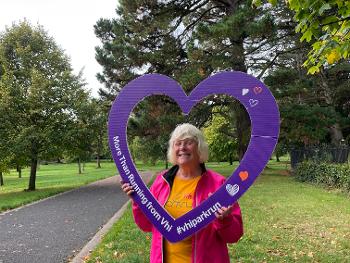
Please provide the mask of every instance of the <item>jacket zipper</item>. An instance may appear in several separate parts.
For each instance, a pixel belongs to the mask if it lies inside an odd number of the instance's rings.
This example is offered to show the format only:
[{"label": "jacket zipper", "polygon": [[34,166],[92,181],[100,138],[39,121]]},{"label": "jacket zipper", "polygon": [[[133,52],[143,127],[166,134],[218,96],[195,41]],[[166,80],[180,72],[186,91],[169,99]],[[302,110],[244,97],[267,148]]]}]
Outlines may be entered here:
[{"label": "jacket zipper", "polygon": [[[197,240],[197,235],[195,232],[194,237],[194,245],[193,252],[194,256],[193,259],[194,257],[193,263],[197,262],[196,261],[196,256],[197,248],[196,250]],[[194,207],[196,207],[198,202],[197,197],[197,187],[199,182],[198,181],[195,191],[195,203]]]},{"label": "jacket zipper", "polygon": [[[194,259],[193,263],[197,262],[196,261],[196,254],[197,250],[196,249],[197,239],[197,235],[195,232],[194,237]],[[199,183],[202,179],[202,176],[199,180],[195,189],[195,197],[194,199],[195,203],[193,207],[193,208],[196,207],[198,202],[197,197],[197,188]],[[169,188],[169,192],[165,202],[164,205],[165,205],[168,200],[168,199],[170,195],[170,185],[168,181],[162,176],[162,178],[167,184]],[[164,263],[164,256],[163,249],[164,237],[162,236],[161,248],[162,252],[162,263]]]},{"label": "jacket zipper", "polygon": [[[170,185],[168,181],[162,176],[162,179],[167,183],[169,190],[168,195],[166,199],[163,207],[164,207],[169,198],[170,194]],[[164,238],[162,234],[161,246],[162,256],[162,263],[164,263],[164,257],[163,248]]]},{"label": "jacket zipper", "polygon": [[[193,256],[194,260],[193,263],[197,262],[196,261],[196,256],[197,248],[196,250],[197,240],[197,233],[195,233],[194,236],[194,250],[193,248],[194,258]],[[195,202],[193,207],[194,209],[197,205],[198,202],[199,204],[197,197],[197,189],[199,184],[202,179],[203,174],[202,176],[201,174],[201,178],[199,180],[195,189],[195,195],[194,202]]]}]

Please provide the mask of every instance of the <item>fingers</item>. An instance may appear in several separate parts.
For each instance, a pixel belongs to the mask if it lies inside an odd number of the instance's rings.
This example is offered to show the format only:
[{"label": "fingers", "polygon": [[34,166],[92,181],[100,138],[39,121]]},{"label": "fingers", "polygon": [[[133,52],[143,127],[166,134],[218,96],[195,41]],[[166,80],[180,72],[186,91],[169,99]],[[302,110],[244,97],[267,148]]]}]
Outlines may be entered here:
[{"label": "fingers", "polygon": [[215,214],[216,218],[220,219],[221,220],[225,218],[226,217],[231,214],[233,208],[231,204],[230,206],[226,207],[220,207]]},{"label": "fingers", "polygon": [[120,184],[121,182],[121,187],[124,193],[125,193],[130,196],[131,195],[134,193],[133,187],[128,183],[124,183],[121,179]]}]

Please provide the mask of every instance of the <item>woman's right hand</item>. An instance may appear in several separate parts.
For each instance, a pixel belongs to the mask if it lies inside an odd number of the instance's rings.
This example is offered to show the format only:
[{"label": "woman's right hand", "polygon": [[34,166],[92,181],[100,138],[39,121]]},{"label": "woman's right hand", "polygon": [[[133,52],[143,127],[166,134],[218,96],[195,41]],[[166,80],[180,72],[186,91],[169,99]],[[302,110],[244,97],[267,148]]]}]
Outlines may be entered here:
[{"label": "woman's right hand", "polygon": [[125,193],[129,196],[131,196],[134,192],[133,187],[128,183],[124,183],[121,179],[120,184],[121,182],[121,187],[124,193]]}]

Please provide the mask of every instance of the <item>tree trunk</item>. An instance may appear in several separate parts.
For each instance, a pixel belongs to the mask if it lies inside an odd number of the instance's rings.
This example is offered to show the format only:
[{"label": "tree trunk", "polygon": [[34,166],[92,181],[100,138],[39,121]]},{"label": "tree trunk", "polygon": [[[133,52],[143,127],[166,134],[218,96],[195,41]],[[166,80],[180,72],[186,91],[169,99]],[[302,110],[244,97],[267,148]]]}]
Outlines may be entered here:
[{"label": "tree trunk", "polygon": [[335,145],[339,146],[341,143],[342,138],[343,140],[343,136],[342,131],[339,124],[337,123],[332,126],[331,126],[329,130],[330,130],[331,142],[334,146]]},{"label": "tree trunk", "polygon": [[3,176],[3,172],[0,172],[0,186],[3,186],[4,184]]},{"label": "tree trunk", "polygon": [[250,135],[250,121],[249,116],[244,107],[241,103],[236,108],[236,126],[237,130],[238,148],[238,157],[241,161],[247,149],[249,139]]},{"label": "tree trunk", "polygon": [[232,165],[233,165],[233,158],[231,154],[229,157],[229,164]]},{"label": "tree trunk", "polygon": [[37,154],[35,153],[32,154],[31,163],[31,168],[29,182],[29,186],[27,190],[30,191],[34,191],[36,188],[36,176],[38,161]]},{"label": "tree trunk", "polygon": [[275,156],[276,154],[276,162],[280,162],[279,155],[278,151],[277,150]]},{"label": "tree trunk", "polygon": [[103,147],[103,135],[99,134],[98,138],[97,147],[97,168],[101,168],[101,163],[100,156],[102,155]]},{"label": "tree trunk", "polygon": [[[238,156],[239,160],[242,160],[247,148],[249,140],[250,134],[250,119],[248,114],[244,107],[240,102],[235,103],[236,124],[238,145]],[[231,40],[231,42],[234,43],[233,47],[235,55],[232,59],[231,65],[234,70],[243,72],[247,72],[247,68],[245,64],[244,37],[245,36],[241,35]],[[237,7],[237,1],[233,0],[230,0],[226,3],[229,4],[228,13],[227,15],[231,15]]]},{"label": "tree trunk", "polygon": [[101,168],[100,159],[99,153],[98,155],[97,153],[96,160],[97,164],[97,168]]},{"label": "tree trunk", "polygon": [[82,174],[81,160],[82,159],[78,158],[78,173],[81,174]]},{"label": "tree trunk", "polygon": [[21,166],[17,164],[16,167],[16,169],[18,173],[18,177],[21,178],[22,178],[22,174],[20,173],[22,173]]}]

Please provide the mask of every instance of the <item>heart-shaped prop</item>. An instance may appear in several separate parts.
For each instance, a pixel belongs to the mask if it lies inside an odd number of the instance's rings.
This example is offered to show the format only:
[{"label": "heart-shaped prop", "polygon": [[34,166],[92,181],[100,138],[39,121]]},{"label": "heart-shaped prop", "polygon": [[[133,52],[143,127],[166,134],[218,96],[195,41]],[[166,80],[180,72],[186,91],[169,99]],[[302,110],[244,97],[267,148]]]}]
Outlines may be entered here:
[{"label": "heart-shaped prop", "polygon": [[[222,72],[205,79],[187,96],[179,84],[172,79],[163,75],[155,74],[144,75],[128,83],[119,94],[112,106],[109,117],[109,142],[114,160],[123,180],[130,183],[134,189],[133,199],[140,207],[144,213],[157,229],[171,242],[177,242],[195,233],[216,218],[214,213],[219,207],[230,205],[237,201],[252,184],[257,177],[263,170],[269,159],[277,142],[279,131],[279,114],[277,105],[271,93],[263,83],[248,74],[240,72]],[[205,97],[214,94],[225,94],[237,99],[243,104],[249,114],[251,121],[251,138],[246,152],[238,167],[220,188],[206,200],[198,206],[176,220],[167,213],[150,192],[139,175],[131,158],[128,148],[126,131],[129,116],[135,106],[145,97],[153,95],[167,95],[176,101],[184,113],[188,114],[193,107]]]}]

